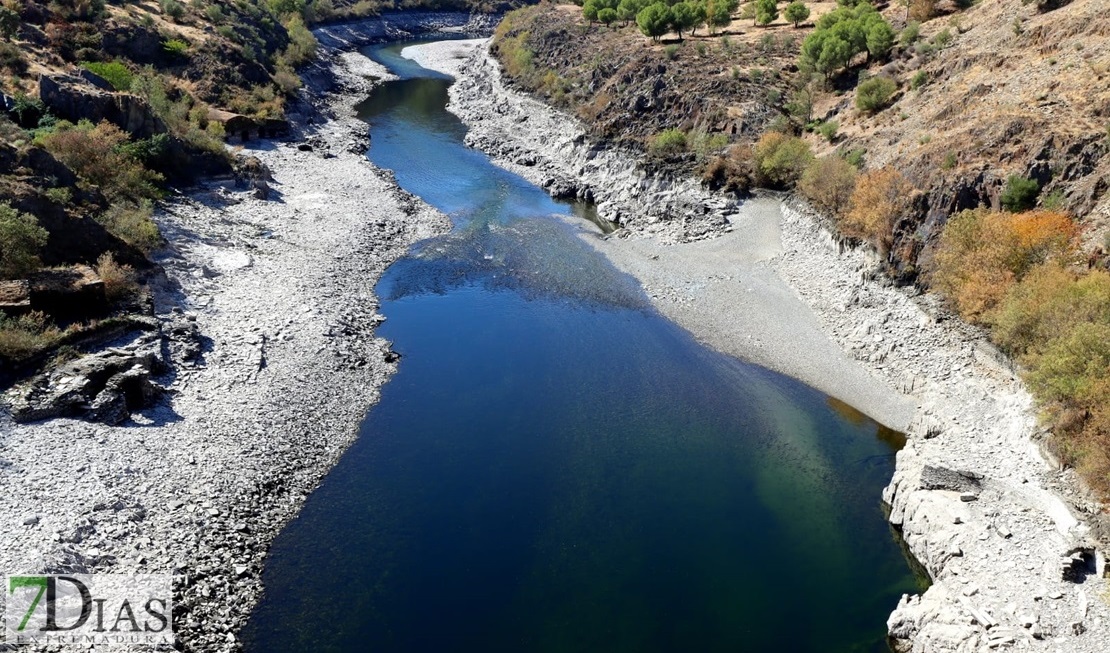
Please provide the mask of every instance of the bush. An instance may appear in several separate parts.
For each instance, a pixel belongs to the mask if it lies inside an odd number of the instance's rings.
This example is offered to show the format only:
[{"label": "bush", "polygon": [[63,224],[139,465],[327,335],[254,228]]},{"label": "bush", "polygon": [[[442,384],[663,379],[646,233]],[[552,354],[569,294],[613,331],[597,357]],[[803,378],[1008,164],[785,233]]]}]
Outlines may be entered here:
[{"label": "bush", "polygon": [[0,311],[0,357],[13,361],[23,361],[57,343],[64,334],[49,322],[42,312],[33,312],[17,317],[8,317]]},{"label": "bush", "polygon": [[40,265],[38,254],[47,241],[49,233],[40,226],[34,216],[16,210],[4,201],[0,206],[0,278],[19,278],[37,269]]},{"label": "bush", "polygon": [[284,23],[290,39],[289,45],[285,51],[284,58],[288,64],[295,68],[315,59],[318,46],[318,42],[299,16],[293,16]]},{"label": "bush", "polygon": [[111,252],[106,252],[97,259],[96,272],[103,282],[106,296],[111,301],[117,301],[133,295],[138,289],[134,269],[128,265],[120,265],[115,261]]},{"label": "bush", "polygon": [[81,121],[78,125],[62,122],[50,133],[38,139],[42,146],[86,181],[99,187],[111,201],[129,200],[133,201],[161,196],[157,185],[162,181],[162,176],[146,169],[141,162],[127,154],[128,135],[110,122],[102,122],[95,126],[87,121]]},{"label": "bush", "polygon": [[783,188],[793,186],[813,160],[813,155],[809,146],[804,140],[778,132],[768,132],[761,137],[754,147],[754,162],[756,172],[761,182]]},{"label": "bush", "polygon": [[166,15],[174,22],[178,21],[184,16],[185,10],[185,6],[176,0],[161,0],[160,5],[163,12]]},{"label": "bush", "polygon": [[1044,211],[1016,214],[977,209],[962,212],[949,220],[942,233],[937,248],[932,276],[932,285],[944,293],[964,317],[973,321],[990,322],[990,314],[1014,283],[1022,279],[1029,270],[1047,261],[1070,260],[1075,254],[1078,229],[1074,222],[1064,214]]},{"label": "bush", "polygon": [[178,39],[169,39],[163,42],[163,47],[164,51],[173,56],[182,58],[187,57],[189,47],[188,43]]},{"label": "bush", "polygon": [[153,210],[153,203],[149,200],[142,200],[136,203],[126,202],[116,203],[105,212],[97,216],[96,220],[114,236],[146,253],[150,252],[159,246],[162,242],[162,238],[157,226],[152,220]]},{"label": "bush", "polygon": [[1007,291],[1002,301],[991,315],[992,338],[1009,353],[1026,362],[1025,355],[1036,355],[1044,344],[1067,336],[1076,324],[1084,322],[1110,323],[1110,274],[1097,270],[1079,277],[1054,261],[1033,267],[1020,282]]},{"label": "bush", "polygon": [[17,35],[21,22],[20,13],[13,8],[6,6],[0,6],[0,34],[5,40],[9,40],[13,38]]},{"label": "bush", "polygon": [[906,26],[899,35],[899,44],[906,47],[916,42],[920,36],[920,23],[911,20]]},{"label": "bush", "polygon": [[685,151],[687,144],[686,134],[682,131],[677,129],[667,129],[654,137],[648,149],[653,153],[664,156],[675,154]]},{"label": "bush", "polygon": [[798,184],[799,192],[818,207],[834,215],[839,215],[848,205],[856,185],[857,171],[853,166],[843,159],[835,155],[821,158],[813,162],[805,171]]},{"label": "bush", "polygon": [[891,105],[891,99],[897,89],[897,84],[890,78],[883,76],[875,76],[859,84],[857,89],[856,104],[860,110],[869,113],[875,113]]},{"label": "bush", "polygon": [[928,74],[922,70],[918,70],[911,80],[910,86],[912,90],[918,90],[928,82]]},{"label": "bush", "polygon": [[1110,491],[1110,337],[1110,272],[1096,270],[1080,276],[1050,261],[1034,268],[1009,290],[993,317],[992,338],[1023,364],[1030,387],[1053,422],[1055,448],[1067,464],[1074,464],[1094,486],[1104,492]]},{"label": "bush", "polygon": [[888,253],[893,242],[893,230],[897,221],[909,207],[915,188],[900,172],[890,168],[882,168],[864,174],[858,179],[850,200],[848,210],[839,221],[841,229],[847,235],[869,241],[883,256]]},{"label": "bush", "polygon": [[836,121],[830,121],[821,123],[816,127],[815,131],[831,143],[835,140],[839,127],[839,123]]},{"label": "bush", "polygon": [[28,67],[28,63],[25,55],[19,47],[11,43],[4,42],[0,44],[0,67],[16,75],[21,75],[25,73]]},{"label": "bush", "polygon": [[125,65],[118,61],[111,62],[83,62],[79,65],[106,80],[118,91],[130,91],[133,80],[133,74]]},{"label": "bush", "polygon": [[1033,208],[1040,191],[1040,185],[1036,180],[1024,178],[1017,175],[1011,175],[1007,180],[1005,187],[1000,196],[1002,207],[1008,211],[1015,212],[1025,211]]},{"label": "bush", "polygon": [[777,0],[755,0],[755,15],[756,23],[760,25],[768,25],[778,18]]}]

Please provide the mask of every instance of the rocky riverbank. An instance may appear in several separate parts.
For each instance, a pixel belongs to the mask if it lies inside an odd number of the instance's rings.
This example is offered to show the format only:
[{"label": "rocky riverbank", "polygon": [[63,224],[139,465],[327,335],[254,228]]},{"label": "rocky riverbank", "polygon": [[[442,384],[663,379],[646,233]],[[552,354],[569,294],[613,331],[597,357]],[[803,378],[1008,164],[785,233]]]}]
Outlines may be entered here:
[{"label": "rocky riverbank", "polygon": [[1009,648],[1037,651],[1099,652],[1107,650],[1110,628],[1104,560],[1082,516],[1099,508],[1084,498],[1074,478],[1045,461],[1036,442],[1039,434],[1030,397],[1012,369],[979,332],[949,316],[933,299],[885,284],[872,253],[843,247],[819,217],[802,206],[767,197],[738,206],[705,192],[691,180],[653,180],[641,172],[633,155],[592,146],[575,120],[505,87],[482,42],[456,42],[406,49],[406,56],[456,76],[449,107],[470,126],[469,142],[489,152],[500,164],[555,192],[599,200],[601,214],[622,223],[621,239],[597,240],[596,245],[621,268],[640,278],[658,309],[716,348],[791,374],[908,433],[908,444],[898,456],[896,473],[883,498],[891,507],[890,519],[935,582],[922,596],[904,597],[887,623],[895,648],[921,653]]},{"label": "rocky riverbank", "polygon": [[[359,424],[396,366],[396,354],[373,331],[382,320],[373,288],[381,273],[413,243],[448,229],[448,219],[398,188],[390,175],[367,162],[367,126],[353,117],[353,108],[387,72],[352,50],[363,43],[447,28],[439,33],[481,33],[490,21],[439,13],[433,19],[381,19],[322,30],[322,61],[312,72],[294,143],[252,142],[241,153],[257,159],[258,178],[248,187],[232,179],[212,179],[167,201],[156,218],[169,244],[155,256],[165,275],[154,282],[155,317],[144,330],[111,343],[107,355],[126,358],[131,370],[164,391],[165,399],[140,412],[120,414],[118,427],[70,418],[20,425],[0,415],[0,509],[6,520],[0,531],[0,568],[7,573],[59,572],[172,573],[175,578],[175,625],[182,651],[238,651],[237,633],[260,595],[262,564],[270,542],[358,434]],[[83,382],[79,379],[53,375],[47,389]]]}]

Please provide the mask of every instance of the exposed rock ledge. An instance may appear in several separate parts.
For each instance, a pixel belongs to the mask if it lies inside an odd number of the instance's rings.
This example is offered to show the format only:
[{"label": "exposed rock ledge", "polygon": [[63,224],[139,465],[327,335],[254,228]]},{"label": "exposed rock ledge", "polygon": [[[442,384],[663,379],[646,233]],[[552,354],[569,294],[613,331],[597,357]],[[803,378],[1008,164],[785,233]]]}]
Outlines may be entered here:
[{"label": "exposed rock ledge", "polygon": [[[1003,358],[972,328],[951,319],[930,299],[883,284],[873,255],[863,250],[844,250],[817,215],[789,202],[780,208],[779,247],[769,254],[739,260],[717,251],[717,277],[772,271],[810,308],[826,338],[847,353],[845,370],[858,365],[894,394],[916,404],[907,446],[897,457],[896,473],[882,498],[891,506],[890,521],[901,528],[907,545],[935,582],[922,596],[904,597],[887,621],[892,643],[900,652],[937,653],[1002,649],[1104,653],[1110,649],[1110,620],[1103,558],[1072,511],[1098,510],[1075,491],[1075,478],[1054,468],[1040,455],[1031,398]],[[664,274],[644,270],[668,262],[658,254],[702,245],[663,245],[754,227],[743,206],[729,217],[729,227],[701,218],[732,207],[689,181],[657,183],[645,178],[632,155],[591,147],[576,120],[504,87],[498,67],[480,42],[406,49],[417,62],[455,75],[450,108],[470,126],[469,142],[490,152],[501,165],[547,187],[591,189],[603,212],[618,213],[628,241],[601,246],[619,266],[648,281],[666,280],[670,292],[650,292],[657,306],[706,341],[732,354],[753,351],[713,337],[721,321],[743,320],[729,294],[690,290],[713,280],[683,269],[683,254],[672,256],[675,266]],[[665,222],[651,209],[661,203],[687,212]],[[697,313],[683,307],[702,301],[719,302]]]}]

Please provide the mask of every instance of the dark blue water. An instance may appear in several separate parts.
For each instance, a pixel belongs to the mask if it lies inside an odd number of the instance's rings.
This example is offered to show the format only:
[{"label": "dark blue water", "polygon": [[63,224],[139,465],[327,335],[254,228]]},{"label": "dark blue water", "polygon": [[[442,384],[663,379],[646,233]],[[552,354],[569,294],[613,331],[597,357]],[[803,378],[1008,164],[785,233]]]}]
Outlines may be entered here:
[{"label": "dark blue water", "polygon": [[398,45],[371,51],[404,79],[381,85],[361,108],[372,132],[371,160],[394,171],[402,186],[453,217],[454,231],[421,244],[389,270],[377,288],[387,320],[381,330],[404,358],[362,427],[362,435],[274,543],[264,576],[266,595],[243,634],[248,651],[492,652],[884,651],[885,618],[903,592],[916,591],[914,580],[881,514],[880,490],[891,474],[898,435],[796,381],[708,350],[652,310],[639,287],[580,240],[579,208],[556,203],[531,184],[492,165],[485,156],[462,145],[465,128],[444,109],[448,80],[398,58]]}]

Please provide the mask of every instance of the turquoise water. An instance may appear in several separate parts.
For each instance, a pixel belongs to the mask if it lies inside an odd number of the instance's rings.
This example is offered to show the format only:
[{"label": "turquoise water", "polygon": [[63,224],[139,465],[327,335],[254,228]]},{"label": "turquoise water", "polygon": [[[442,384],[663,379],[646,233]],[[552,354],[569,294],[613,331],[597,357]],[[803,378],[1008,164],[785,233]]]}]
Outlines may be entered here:
[{"label": "turquoise water", "polygon": [[580,240],[584,208],[555,203],[537,187],[492,165],[484,155],[461,145],[465,128],[444,108],[449,80],[399,58],[399,44],[369,51],[403,78],[378,88],[360,109],[373,134],[369,158],[396,173],[399,184],[452,217],[453,232],[422,243],[389,270],[377,288],[387,320],[380,331],[404,357],[362,426],[361,436],[275,542],[264,574],[265,596],[242,635],[248,651],[553,651],[799,651],[885,651],[885,619],[903,592],[917,591],[914,579],[882,515],[879,496],[892,471],[899,436],[799,382],[708,350],[653,311],[639,286]]}]

